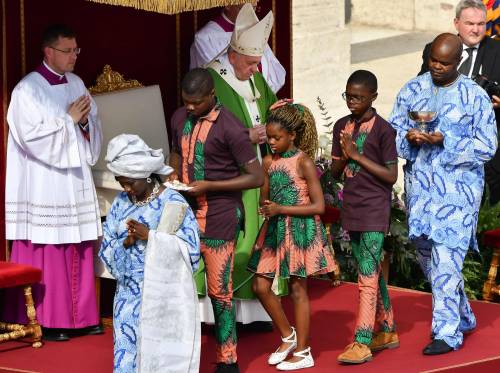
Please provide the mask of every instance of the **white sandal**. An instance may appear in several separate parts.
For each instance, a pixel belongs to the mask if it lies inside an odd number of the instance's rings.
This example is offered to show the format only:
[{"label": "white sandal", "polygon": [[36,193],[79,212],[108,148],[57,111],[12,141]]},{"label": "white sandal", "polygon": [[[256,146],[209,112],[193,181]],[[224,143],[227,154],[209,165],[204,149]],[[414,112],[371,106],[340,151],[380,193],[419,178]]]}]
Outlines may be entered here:
[{"label": "white sandal", "polygon": [[285,350],[280,352],[279,348],[273,353],[269,356],[268,360],[268,364],[271,365],[275,365],[280,363],[284,360],[285,360],[289,353],[295,349],[297,345],[297,339],[296,332],[294,327],[291,327],[292,331],[292,333],[287,337],[281,338],[281,339],[283,343],[290,343],[289,347]]},{"label": "white sandal", "polygon": [[295,352],[294,351],[293,356],[297,357],[301,357],[302,359],[296,362],[290,362],[284,361],[277,365],[276,368],[283,371],[295,370],[312,367],[314,366],[314,361],[312,355],[310,351],[310,347],[309,347],[301,351]]}]

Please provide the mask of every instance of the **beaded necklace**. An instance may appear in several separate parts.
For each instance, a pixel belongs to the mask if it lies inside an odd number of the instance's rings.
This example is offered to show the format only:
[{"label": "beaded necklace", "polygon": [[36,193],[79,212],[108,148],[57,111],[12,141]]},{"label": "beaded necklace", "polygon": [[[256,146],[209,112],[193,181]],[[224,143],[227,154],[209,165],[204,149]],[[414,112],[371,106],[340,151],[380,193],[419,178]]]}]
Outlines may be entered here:
[{"label": "beaded necklace", "polygon": [[160,183],[156,180],[155,179],[155,184],[151,193],[146,199],[138,202],[136,196],[132,196],[132,201],[134,205],[139,207],[144,206],[148,204],[156,198],[159,193],[160,187]]}]

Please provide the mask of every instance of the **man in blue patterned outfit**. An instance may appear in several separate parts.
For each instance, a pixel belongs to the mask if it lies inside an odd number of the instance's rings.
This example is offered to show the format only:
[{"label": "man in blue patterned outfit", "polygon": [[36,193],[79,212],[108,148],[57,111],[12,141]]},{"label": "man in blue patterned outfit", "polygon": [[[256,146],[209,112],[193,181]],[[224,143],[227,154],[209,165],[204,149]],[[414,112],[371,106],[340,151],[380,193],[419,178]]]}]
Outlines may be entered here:
[{"label": "man in blue patterned outfit", "polygon": [[[422,352],[427,355],[436,355],[458,349],[463,344],[463,333],[475,328],[476,320],[465,293],[462,273],[463,263],[469,247],[477,251],[476,228],[484,182],[484,163],[494,156],[497,146],[497,130],[491,102],[485,91],[470,79],[460,74],[457,70],[462,51],[462,43],[457,36],[450,34],[440,34],[433,42],[429,58],[429,72],[410,80],[399,93],[389,121],[397,132],[396,142],[399,156],[413,162],[413,166],[405,179],[409,217],[409,235],[416,245],[421,267],[432,287],[433,301],[432,334],[434,339]],[[418,130],[417,123],[407,117],[410,111],[437,111],[436,118],[429,124],[428,133]]]}]

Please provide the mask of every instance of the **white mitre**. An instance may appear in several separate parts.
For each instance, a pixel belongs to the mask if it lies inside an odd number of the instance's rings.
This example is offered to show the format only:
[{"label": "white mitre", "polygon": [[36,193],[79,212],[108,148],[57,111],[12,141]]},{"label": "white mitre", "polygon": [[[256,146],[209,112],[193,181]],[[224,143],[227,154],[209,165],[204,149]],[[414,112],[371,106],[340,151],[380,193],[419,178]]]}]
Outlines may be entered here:
[{"label": "white mitre", "polygon": [[230,46],[234,51],[247,56],[254,56],[258,57],[262,56],[267,45],[268,39],[272,29],[274,18],[271,10],[262,20],[259,21],[251,4],[250,3],[246,3],[239,12],[235,22],[235,27],[230,40]]}]

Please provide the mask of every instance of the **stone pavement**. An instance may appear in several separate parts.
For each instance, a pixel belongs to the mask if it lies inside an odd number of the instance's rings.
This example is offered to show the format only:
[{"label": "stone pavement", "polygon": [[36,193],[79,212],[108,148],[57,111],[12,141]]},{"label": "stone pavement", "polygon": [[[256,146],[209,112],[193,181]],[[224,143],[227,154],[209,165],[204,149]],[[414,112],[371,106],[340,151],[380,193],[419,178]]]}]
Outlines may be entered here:
[{"label": "stone pavement", "polygon": [[422,53],[424,46],[436,36],[438,32],[411,32],[386,29],[378,29],[374,27],[351,25],[351,72],[360,69],[370,70],[378,77],[378,97],[374,104],[380,115],[387,118],[391,112],[395,97],[405,83],[419,72],[422,61]]}]

